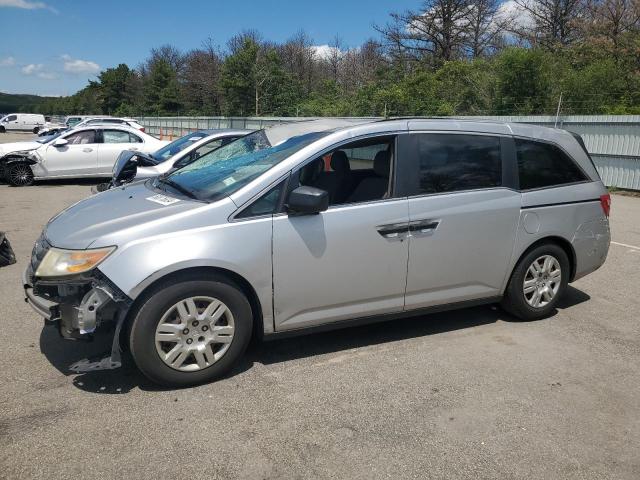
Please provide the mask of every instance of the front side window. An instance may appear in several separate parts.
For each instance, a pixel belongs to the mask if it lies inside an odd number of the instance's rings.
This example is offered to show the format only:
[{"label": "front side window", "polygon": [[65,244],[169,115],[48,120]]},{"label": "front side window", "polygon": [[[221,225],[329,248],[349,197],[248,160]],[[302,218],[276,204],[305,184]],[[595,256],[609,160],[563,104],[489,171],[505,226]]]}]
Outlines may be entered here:
[{"label": "front side window", "polygon": [[108,144],[131,143],[130,135],[129,132],[118,130],[103,130],[103,143]]},{"label": "front side window", "polygon": [[15,115],[11,115],[7,116],[5,120],[8,121],[13,121],[17,120],[17,116]]},{"label": "front side window", "polygon": [[394,137],[387,136],[370,138],[349,143],[327,153],[305,165],[297,174],[298,184],[317,188],[327,191],[329,195],[329,205],[375,201],[390,197]]},{"label": "front side window", "polygon": [[502,167],[500,138],[488,136],[456,134],[418,134],[419,174],[419,194],[427,194],[489,188],[501,186],[502,182]]},{"label": "front side window", "polygon": [[203,156],[166,177],[157,179],[154,184],[158,189],[163,184],[178,191],[198,199],[212,201],[231,194],[258,177],[271,168],[313,142],[328,134],[328,132],[313,132],[289,138],[283,141],[275,135],[273,139],[275,146],[271,141],[269,131],[261,130],[241,138]]},{"label": "front side window", "polygon": [[554,145],[541,142],[519,139],[515,139],[518,165],[520,188],[522,190],[541,188],[578,182],[587,180],[586,176],[576,164],[561,149]]},{"label": "front side window", "polygon": [[69,135],[69,136],[65,137],[69,145],[73,145],[90,144],[96,143],[96,135],[94,130],[86,130],[78,132]]}]

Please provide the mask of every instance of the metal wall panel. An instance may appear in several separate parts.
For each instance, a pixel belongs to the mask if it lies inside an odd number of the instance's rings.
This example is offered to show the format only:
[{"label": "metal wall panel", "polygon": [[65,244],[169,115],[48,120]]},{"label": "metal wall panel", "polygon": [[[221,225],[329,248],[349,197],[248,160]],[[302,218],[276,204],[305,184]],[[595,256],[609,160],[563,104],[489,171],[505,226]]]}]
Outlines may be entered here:
[{"label": "metal wall panel", "polygon": [[[521,116],[457,117],[467,119],[481,119],[520,123],[528,123],[551,127],[563,128],[581,135],[606,185],[629,189],[640,190],[640,115],[598,115],[590,116],[578,115],[561,117],[549,116]],[[172,140],[197,129],[234,128],[260,129],[271,125],[294,121],[312,120],[316,117],[142,117],[136,119],[145,127],[147,132],[168,140]],[[373,120],[377,117],[366,117]]]}]

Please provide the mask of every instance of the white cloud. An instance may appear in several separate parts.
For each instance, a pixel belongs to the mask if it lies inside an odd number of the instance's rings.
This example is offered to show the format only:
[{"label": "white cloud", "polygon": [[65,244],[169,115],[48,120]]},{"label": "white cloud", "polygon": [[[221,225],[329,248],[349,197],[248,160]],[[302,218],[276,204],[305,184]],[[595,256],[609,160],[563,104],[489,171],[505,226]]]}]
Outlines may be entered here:
[{"label": "white cloud", "polygon": [[532,27],[534,23],[533,15],[525,9],[514,0],[507,0],[501,4],[496,15],[499,20],[509,22],[508,27],[512,29],[520,29],[530,27]]},{"label": "white cloud", "polygon": [[59,76],[55,73],[51,72],[39,72],[38,71],[37,76],[42,79],[49,80],[57,79],[58,77]]},{"label": "white cloud", "polygon": [[100,66],[95,62],[78,59],[74,59],[70,56],[65,54],[61,56],[64,62],[63,68],[65,72],[76,74],[97,74],[100,70]]},{"label": "white cloud", "polygon": [[339,49],[326,44],[323,45],[317,45],[311,46],[311,49],[318,58],[323,59],[328,59],[336,53],[340,56],[344,53]]},{"label": "white cloud", "polygon": [[10,67],[15,65],[15,58],[11,56],[5,58],[0,60],[0,67]]},{"label": "white cloud", "polygon": [[39,72],[44,68],[43,64],[30,64],[26,65],[21,68],[21,72],[25,75],[31,75],[35,74]]},{"label": "white cloud", "polygon": [[27,10],[46,9],[50,10],[55,13],[58,11],[44,2],[28,0],[0,0],[0,7],[18,8]]}]

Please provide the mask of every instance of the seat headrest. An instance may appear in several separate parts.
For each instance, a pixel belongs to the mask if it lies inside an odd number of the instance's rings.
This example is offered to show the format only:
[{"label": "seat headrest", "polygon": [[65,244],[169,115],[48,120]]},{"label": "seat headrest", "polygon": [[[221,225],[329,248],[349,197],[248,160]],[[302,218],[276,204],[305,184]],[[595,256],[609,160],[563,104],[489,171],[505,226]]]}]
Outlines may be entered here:
[{"label": "seat headrest", "polygon": [[390,173],[390,151],[380,151],[374,156],[373,168],[376,175],[383,177],[388,178]]},{"label": "seat headrest", "polygon": [[332,153],[330,164],[332,170],[338,172],[342,173],[350,171],[350,166],[348,158],[345,152],[341,150],[338,150]]}]

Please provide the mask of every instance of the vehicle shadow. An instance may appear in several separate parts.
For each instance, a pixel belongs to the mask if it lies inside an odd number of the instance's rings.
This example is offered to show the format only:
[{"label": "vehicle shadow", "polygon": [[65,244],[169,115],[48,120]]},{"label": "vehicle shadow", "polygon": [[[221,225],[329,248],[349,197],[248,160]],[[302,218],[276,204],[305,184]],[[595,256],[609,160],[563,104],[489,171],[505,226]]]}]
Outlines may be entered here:
[{"label": "vehicle shadow", "polygon": [[[501,321],[516,322],[514,318],[496,306],[476,307],[399,319],[296,337],[261,342],[251,345],[243,360],[227,377],[232,377],[248,370],[255,364],[270,365],[308,357],[404,340],[472,328]],[[155,385],[140,373],[127,353],[123,353],[123,367],[113,370],[95,371],[78,374],[69,370],[69,366],[78,361],[87,358],[95,360],[110,354],[112,332],[107,332],[96,336],[93,342],[76,342],[72,346],[68,340],[63,340],[54,327],[44,326],[40,338],[40,349],[54,367],[67,376],[74,375],[73,386],[88,392],[102,394],[125,394],[135,388],[147,391],[157,391],[172,390]],[[561,310],[589,300],[590,296],[570,285],[558,307]]]}]

